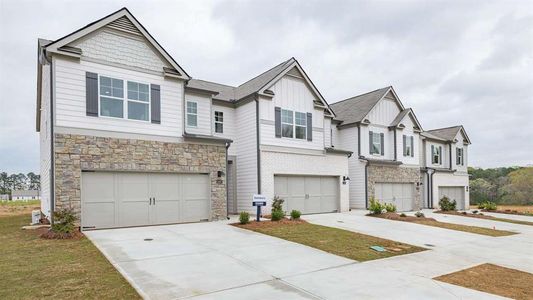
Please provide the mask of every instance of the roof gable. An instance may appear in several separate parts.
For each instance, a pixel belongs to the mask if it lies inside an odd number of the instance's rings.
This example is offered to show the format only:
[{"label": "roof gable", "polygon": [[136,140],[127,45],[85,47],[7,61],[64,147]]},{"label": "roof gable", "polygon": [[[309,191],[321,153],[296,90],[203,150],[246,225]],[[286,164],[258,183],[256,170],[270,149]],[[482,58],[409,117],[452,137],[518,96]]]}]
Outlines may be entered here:
[{"label": "roof gable", "polygon": [[376,90],[350,98],[331,104],[332,109],[336,115],[336,118],[342,121],[342,125],[347,125],[355,123],[362,122],[375,105],[386,95],[390,88],[391,87],[387,87]]},{"label": "roof gable", "polygon": [[402,125],[402,121],[406,118],[405,117],[409,116],[409,117],[415,126],[414,125],[414,129],[422,130],[422,127],[415,115],[413,110],[410,108],[406,108],[397,115],[395,119],[391,122],[390,127],[397,127]]},{"label": "roof gable", "polygon": [[456,139],[457,134],[461,133],[468,144],[471,144],[469,137],[468,137],[464,128],[462,125],[457,125],[459,126],[455,126],[430,130],[426,131],[432,136],[427,136],[429,137],[433,136],[446,141],[450,142],[454,142]]},{"label": "roof gable", "polygon": [[106,26],[122,32],[139,36],[144,37],[147,41],[158,53],[163,59],[167,61],[174,70],[168,72],[175,77],[185,79],[189,79],[189,76],[166,51],[137,20],[129,11],[127,8],[123,8],[115,12],[96,21],[89,24],[82,28],[46,45],[46,51],[55,53],[59,53],[70,56],[79,57],[81,53],[77,53],[76,49],[73,49],[68,45],[91,33]]}]

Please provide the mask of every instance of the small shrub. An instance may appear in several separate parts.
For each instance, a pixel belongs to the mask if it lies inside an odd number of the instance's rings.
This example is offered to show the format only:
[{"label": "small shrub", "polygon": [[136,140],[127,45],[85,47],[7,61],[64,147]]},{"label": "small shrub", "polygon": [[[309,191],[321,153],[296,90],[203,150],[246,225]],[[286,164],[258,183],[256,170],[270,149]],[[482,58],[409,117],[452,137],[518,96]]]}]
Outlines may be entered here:
[{"label": "small shrub", "polygon": [[478,212],[478,210],[473,210],[472,212],[473,214],[477,214]]},{"label": "small shrub", "polygon": [[396,212],[397,208],[396,207],[393,203],[385,203],[383,206],[386,211],[392,213]]},{"label": "small shrub", "polygon": [[248,224],[250,221],[250,214],[247,212],[243,212],[245,211],[241,212],[240,212],[239,216],[239,220],[240,224]]},{"label": "small shrub", "polygon": [[285,214],[282,210],[273,210],[271,214],[271,220],[274,221],[279,221],[284,218]]},{"label": "small shrub", "polygon": [[283,208],[284,199],[282,199],[278,196],[276,196],[273,198],[272,205],[272,211],[278,210],[282,210]]},{"label": "small shrub", "polygon": [[374,198],[372,196],[369,201],[369,208],[370,214],[380,214],[382,213],[384,209],[384,205],[382,204]]},{"label": "small shrub", "polygon": [[484,209],[485,207],[485,202],[480,202],[478,205],[478,209]]},{"label": "small shrub", "polygon": [[451,200],[448,197],[444,196],[440,199],[439,204],[439,205],[442,211],[455,211],[456,209],[456,201],[454,200],[449,201]]},{"label": "small shrub", "polygon": [[292,210],[290,213],[291,218],[292,220],[296,220],[300,219],[301,213],[300,211],[296,210]]},{"label": "small shrub", "polygon": [[78,237],[81,233],[77,232],[75,222],[78,220],[74,213],[71,209],[62,209],[60,210],[54,211],[53,216],[54,221],[50,228],[48,232],[42,234],[41,237],[49,239],[68,239]]},{"label": "small shrub", "polygon": [[404,213],[402,213],[401,212],[400,217],[406,217],[408,216]]},{"label": "small shrub", "polygon": [[415,216],[419,218],[422,218],[426,216],[420,211],[419,211],[415,213]]},{"label": "small shrub", "polygon": [[487,210],[491,211],[492,210],[496,210],[497,208],[497,207],[496,203],[488,201],[484,203],[484,209]]}]

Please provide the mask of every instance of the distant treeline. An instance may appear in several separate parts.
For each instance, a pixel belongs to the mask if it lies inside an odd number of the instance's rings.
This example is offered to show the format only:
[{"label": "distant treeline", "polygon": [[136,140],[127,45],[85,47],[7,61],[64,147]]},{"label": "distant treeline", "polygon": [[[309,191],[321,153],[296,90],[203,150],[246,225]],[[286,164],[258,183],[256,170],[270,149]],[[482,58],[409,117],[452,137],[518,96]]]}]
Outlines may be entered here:
[{"label": "distant treeline", "polygon": [[15,174],[9,174],[6,172],[0,172],[0,194],[11,194],[11,191],[16,190],[40,190],[40,176],[32,172],[25,174],[21,173]]},{"label": "distant treeline", "polygon": [[488,169],[474,168],[469,168],[468,171],[470,175],[470,200],[471,204],[476,204],[485,201],[490,201],[505,204],[533,204],[533,167],[503,167],[501,168],[492,168]]}]

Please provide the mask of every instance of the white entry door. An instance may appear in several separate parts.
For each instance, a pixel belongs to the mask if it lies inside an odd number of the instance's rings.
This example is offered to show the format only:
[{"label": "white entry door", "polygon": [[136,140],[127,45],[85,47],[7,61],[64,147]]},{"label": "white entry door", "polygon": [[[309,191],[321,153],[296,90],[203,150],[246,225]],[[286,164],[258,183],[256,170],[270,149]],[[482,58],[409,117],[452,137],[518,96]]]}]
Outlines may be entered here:
[{"label": "white entry door", "polygon": [[284,210],[288,212],[292,210],[298,210],[304,214],[323,213],[339,211],[338,177],[316,176],[275,176],[274,180],[275,186],[274,194],[285,200],[284,205]]},{"label": "white entry door", "polygon": [[209,176],[204,174],[181,174],[147,173],[107,172],[84,172],[82,176],[82,192],[81,223],[83,228],[90,229],[149,225],[202,221],[209,219],[210,211],[210,191]]},{"label": "white entry door", "polygon": [[413,209],[414,197],[414,184],[410,183],[375,183],[375,198],[381,202],[386,203],[393,203],[396,207],[398,211],[410,211]]},{"label": "white entry door", "polygon": [[438,190],[439,190],[439,201],[442,197],[446,196],[451,200],[455,200],[457,204],[456,206],[457,210],[464,210],[465,208],[465,198],[464,194],[465,188],[464,186],[455,186],[451,187],[445,186],[439,186]]}]

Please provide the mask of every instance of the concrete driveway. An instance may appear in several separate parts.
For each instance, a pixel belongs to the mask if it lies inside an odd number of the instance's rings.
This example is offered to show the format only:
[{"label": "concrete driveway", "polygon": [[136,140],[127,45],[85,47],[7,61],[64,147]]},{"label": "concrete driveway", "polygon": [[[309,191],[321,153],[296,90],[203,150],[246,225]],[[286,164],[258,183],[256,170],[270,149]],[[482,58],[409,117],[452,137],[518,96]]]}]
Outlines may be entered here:
[{"label": "concrete driveway", "polygon": [[[383,298],[428,299],[485,299],[499,298],[492,295],[432,280],[433,277],[488,262],[533,273],[533,236],[529,231],[514,236],[494,238],[407,223],[371,218],[357,212],[304,216],[310,222],[364,233],[427,247],[432,250],[419,253],[360,263],[298,244],[229,226],[226,222],[217,222],[91,231],[85,233],[113,264],[145,298],[156,299],[194,298],[207,299],[328,299],[359,298],[378,299]],[[517,225],[516,230],[522,230],[524,226]]]}]

